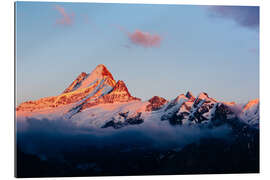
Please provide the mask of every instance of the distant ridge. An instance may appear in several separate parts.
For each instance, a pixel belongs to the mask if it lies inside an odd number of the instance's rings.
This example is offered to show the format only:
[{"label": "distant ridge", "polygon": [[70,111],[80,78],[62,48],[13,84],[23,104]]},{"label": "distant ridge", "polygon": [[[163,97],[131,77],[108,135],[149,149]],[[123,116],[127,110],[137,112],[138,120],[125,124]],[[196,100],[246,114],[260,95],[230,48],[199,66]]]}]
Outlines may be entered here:
[{"label": "distant ridge", "polygon": [[238,104],[230,102],[222,102],[210,97],[206,92],[202,92],[196,97],[189,91],[185,94],[181,94],[172,100],[167,100],[158,96],[154,96],[147,101],[141,101],[141,99],[131,95],[124,81],[121,80],[115,81],[112,75],[105,65],[100,64],[89,74],[83,72],[58,96],[47,97],[34,101],[28,101],[21,104],[15,109],[18,116],[27,116],[57,117],[67,119],[79,118],[80,121],[76,121],[76,123],[81,123],[87,126],[96,126],[106,128],[110,127],[117,128],[121,128],[130,125],[142,124],[147,119],[157,119],[163,121],[169,121],[171,125],[187,125],[206,124],[210,126],[222,125],[226,122],[230,122],[234,119],[238,119],[242,122],[250,125],[255,128],[259,128],[259,99],[249,101],[246,105],[241,108],[240,113],[236,113],[235,109]]}]

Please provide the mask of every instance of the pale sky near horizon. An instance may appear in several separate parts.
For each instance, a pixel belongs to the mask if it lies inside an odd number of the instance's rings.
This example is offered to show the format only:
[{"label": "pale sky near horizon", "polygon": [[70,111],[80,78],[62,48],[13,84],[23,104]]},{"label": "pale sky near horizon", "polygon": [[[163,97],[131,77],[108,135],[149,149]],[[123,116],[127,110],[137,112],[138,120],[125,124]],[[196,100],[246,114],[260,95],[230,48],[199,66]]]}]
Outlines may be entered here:
[{"label": "pale sky near horizon", "polygon": [[59,95],[81,72],[89,73],[99,64],[104,64],[112,74],[116,80],[123,80],[132,95],[146,100],[155,95],[161,96],[167,99],[173,99],[178,95],[189,90],[196,96],[201,92],[207,92],[209,96],[222,101],[234,101],[240,103],[245,103],[249,100],[259,98],[259,7],[224,7],[180,5],[151,5],[80,3],[25,2],[24,2],[16,2],[16,67],[17,105],[28,100],[35,100],[43,97]]}]

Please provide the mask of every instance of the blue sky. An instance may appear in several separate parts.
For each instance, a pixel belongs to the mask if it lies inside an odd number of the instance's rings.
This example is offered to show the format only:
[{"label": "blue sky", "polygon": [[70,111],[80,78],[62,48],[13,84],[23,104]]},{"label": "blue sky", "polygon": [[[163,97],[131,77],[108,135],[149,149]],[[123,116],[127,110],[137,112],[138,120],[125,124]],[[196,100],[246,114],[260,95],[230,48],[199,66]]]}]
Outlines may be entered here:
[{"label": "blue sky", "polygon": [[207,92],[211,97],[224,101],[232,101],[244,103],[251,99],[259,98],[259,30],[258,7],[219,7],[180,5],[152,5],[72,3],[20,2],[16,2],[16,31],[17,105],[24,101],[38,99],[42,97],[58,95],[82,72],[90,72],[99,64],[105,64],[116,80],[124,80],[132,95],[146,100],[156,95],[171,99],[189,90],[195,95],[201,92]]}]

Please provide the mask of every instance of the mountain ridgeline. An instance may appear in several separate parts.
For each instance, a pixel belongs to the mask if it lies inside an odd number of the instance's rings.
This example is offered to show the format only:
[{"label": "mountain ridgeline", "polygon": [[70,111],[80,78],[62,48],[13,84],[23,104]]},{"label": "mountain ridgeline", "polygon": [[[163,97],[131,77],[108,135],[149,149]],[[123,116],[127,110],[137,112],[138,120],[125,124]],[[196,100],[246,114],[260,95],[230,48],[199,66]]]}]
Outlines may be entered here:
[{"label": "mountain ridgeline", "polygon": [[[233,119],[242,123],[245,123],[255,128],[259,128],[259,99],[249,101],[247,104],[241,106],[239,111],[235,111],[236,106],[239,110],[239,106],[233,102],[222,102],[210,97],[204,91],[195,98],[190,91],[185,94],[181,94],[174,99],[170,101],[158,96],[154,96],[147,101],[142,102],[140,98],[135,97],[131,95],[124,81],[120,80],[116,82],[110,72],[104,65],[100,64],[89,74],[82,72],[59,96],[47,97],[34,101],[28,101],[19,105],[16,109],[18,117],[23,117],[26,113],[28,117],[32,115],[34,116],[42,112],[45,114],[53,111],[56,115],[59,110],[59,116],[62,115],[65,119],[70,119],[74,116],[80,116],[81,112],[86,111],[92,108],[113,106],[110,108],[102,108],[106,112],[111,112],[111,115],[104,117],[97,113],[94,118],[100,118],[102,123],[99,127],[109,127],[120,128],[129,125],[142,124],[145,120],[153,118],[163,121],[169,121],[171,125],[186,125],[198,124],[212,126],[217,126],[229,122]],[[90,119],[91,117],[84,115],[83,118]],[[89,111],[93,115],[94,111]]]},{"label": "mountain ridgeline", "polygon": [[124,81],[120,80],[116,81],[106,67],[100,64],[90,73],[82,73],[59,95],[22,103],[16,108],[17,172],[16,177],[49,177],[78,176],[136,175],[181,174],[224,173],[259,173],[259,99],[252,100],[243,105],[232,102],[222,102],[210,97],[207,93],[202,92],[196,97],[190,92],[176,96],[172,101],[155,95],[148,100],[144,101],[130,93]]}]

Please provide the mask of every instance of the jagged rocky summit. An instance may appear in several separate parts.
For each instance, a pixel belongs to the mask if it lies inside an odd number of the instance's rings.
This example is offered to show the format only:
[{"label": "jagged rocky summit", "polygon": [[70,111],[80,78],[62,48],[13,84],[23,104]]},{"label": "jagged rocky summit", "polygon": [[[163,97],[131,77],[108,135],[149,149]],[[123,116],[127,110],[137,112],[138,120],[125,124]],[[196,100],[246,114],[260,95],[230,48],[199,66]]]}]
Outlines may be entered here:
[{"label": "jagged rocky summit", "polygon": [[53,119],[57,117],[69,120],[78,125],[95,127],[100,128],[113,128],[117,129],[132,125],[141,125],[146,121],[167,121],[172,125],[203,125],[209,127],[218,126],[225,123],[240,122],[255,128],[259,128],[259,100],[257,99],[250,101],[241,108],[239,113],[234,111],[236,104],[229,102],[222,102],[210,97],[204,92],[200,93],[196,98],[189,90],[186,94],[181,94],[174,99],[170,101],[158,96],[154,96],[145,102],[138,98],[131,95],[124,81],[120,80],[116,82],[109,70],[101,63],[90,74],[83,72],[58,96],[47,97],[34,101],[29,101],[22,103],[16,109],[17,120],[24,120],[31,117],[40,119],[43,118]]}]

